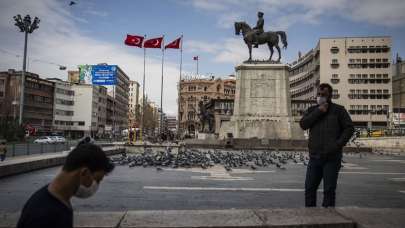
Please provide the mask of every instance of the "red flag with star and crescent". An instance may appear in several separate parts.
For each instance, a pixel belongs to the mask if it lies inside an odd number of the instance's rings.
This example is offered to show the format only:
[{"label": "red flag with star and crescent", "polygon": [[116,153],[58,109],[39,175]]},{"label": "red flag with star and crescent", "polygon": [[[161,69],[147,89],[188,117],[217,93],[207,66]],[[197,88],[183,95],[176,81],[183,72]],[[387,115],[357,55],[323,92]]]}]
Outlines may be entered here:
[{"label": "red flag with star and crescent", "polygon": [[161,48],[162,43],[163,41],[163,37],[160,37],[151,39],[145,41],[143,45],[144,45],[144,48]]},{"label": "red flag with star and crescent", "polygon": [[165,49],[171,48],[174,49],[178,49],[180,48],[181,38],[180,36],[179,38],[173,41],[165,46]]},{"label": "red flag with star and crescent", "polygon": [[126,45],[130,46],[134,46],[142,48],[142,45],[144,38],[143,36],[131,35],[127,34],[127,36],[124,42]]}]

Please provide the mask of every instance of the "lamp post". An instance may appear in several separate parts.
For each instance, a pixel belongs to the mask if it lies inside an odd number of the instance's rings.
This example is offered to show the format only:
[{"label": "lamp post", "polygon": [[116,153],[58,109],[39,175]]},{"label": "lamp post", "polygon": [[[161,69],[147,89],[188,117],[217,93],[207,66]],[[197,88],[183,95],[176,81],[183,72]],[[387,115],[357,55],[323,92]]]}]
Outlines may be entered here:
[{"label": "lamp post", "polygon": [[25,34],[24,50],[23,65],[22,73],[21,78],[20,100],[19,120],[19,124],[22,125],[23,115],[24,98],[25,78],[26,65],[27,51],[27,46],[28,34],[33,32],[36,29],[40,27],[38,25],[40,21],[36,16],[32,22],[31,19],[30,15],[26,15],[23,20],[20,14],[14,16],[15,24],[20,30],[20,32],[24,32]]}]

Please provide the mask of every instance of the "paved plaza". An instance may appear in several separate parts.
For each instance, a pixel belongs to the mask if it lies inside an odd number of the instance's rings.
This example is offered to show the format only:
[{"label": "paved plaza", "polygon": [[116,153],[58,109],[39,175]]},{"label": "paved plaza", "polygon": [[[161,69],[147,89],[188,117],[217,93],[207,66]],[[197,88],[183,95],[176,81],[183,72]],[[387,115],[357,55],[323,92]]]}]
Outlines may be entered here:
[{"label": "paved plaza", "polygon": [[[240,209],[255,208],[287,208],[304,207],[304,183],[306,168],[304,164],[288,163],[285,170],[279,169],[274,166],[255,170],[247,169],[234,169],[229,173],[221,166],[217,166],[207,169],[196,168],[186,169],[166,169],[158,170],[152,167],[145,168],[141,167],[130,168],[126,166],[117,166],[113,173],[106,177],[96,195],[88,200],[73,200],[74,208],[80,211],[112,211],[135,210],[212,209],[225,209],[236,208]],[[353,206],[379,208],[405,208],[405,155],[349,154],[344,157],[344,166],[340,173],[337,194],[337,206]],[[20,210],[30,195],[36,190],[49,182],[61,167],[55,167],[0,179],[0,212],[15,212]],[[322,202],[322,190],[319,190],[318,205]]]}]

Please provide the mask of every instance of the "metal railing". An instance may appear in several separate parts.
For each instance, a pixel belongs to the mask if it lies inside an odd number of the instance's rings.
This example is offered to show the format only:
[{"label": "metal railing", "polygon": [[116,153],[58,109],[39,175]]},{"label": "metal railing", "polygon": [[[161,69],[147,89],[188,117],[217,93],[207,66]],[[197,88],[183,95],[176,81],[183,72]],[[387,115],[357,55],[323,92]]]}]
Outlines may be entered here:
[{"label": "metal railing", "polygon": [[[71,141],[67,141],[64,143],[54,143],[50,144],[40,143],[34,143],[30,142],[24,143],[7,143],[6,147],[7,149],[7,157],[11,157],[24,156],[39,154],[48,153],[54,153],[66,151],[70,151],[73,148],[78,144],[78,140],[73,140]],[[96,141],[95,144],[102,146],[108,146],[113,144],[113,141]]]}]

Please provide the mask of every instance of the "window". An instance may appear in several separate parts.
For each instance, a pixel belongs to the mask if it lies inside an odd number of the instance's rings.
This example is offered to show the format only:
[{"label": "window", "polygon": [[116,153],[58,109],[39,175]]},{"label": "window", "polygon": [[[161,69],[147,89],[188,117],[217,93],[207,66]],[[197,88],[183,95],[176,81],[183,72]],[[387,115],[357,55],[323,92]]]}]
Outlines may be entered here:
[{"label": "window", "polygon": [[335,46],[334,45],[331,49],[331,53],[336,54],[339,52],[339,48]]},{"label": "window", "polygon": [[85,124],[85,122],[83,121],[79,121],[78,124],[80,126],[84,126]]}]

